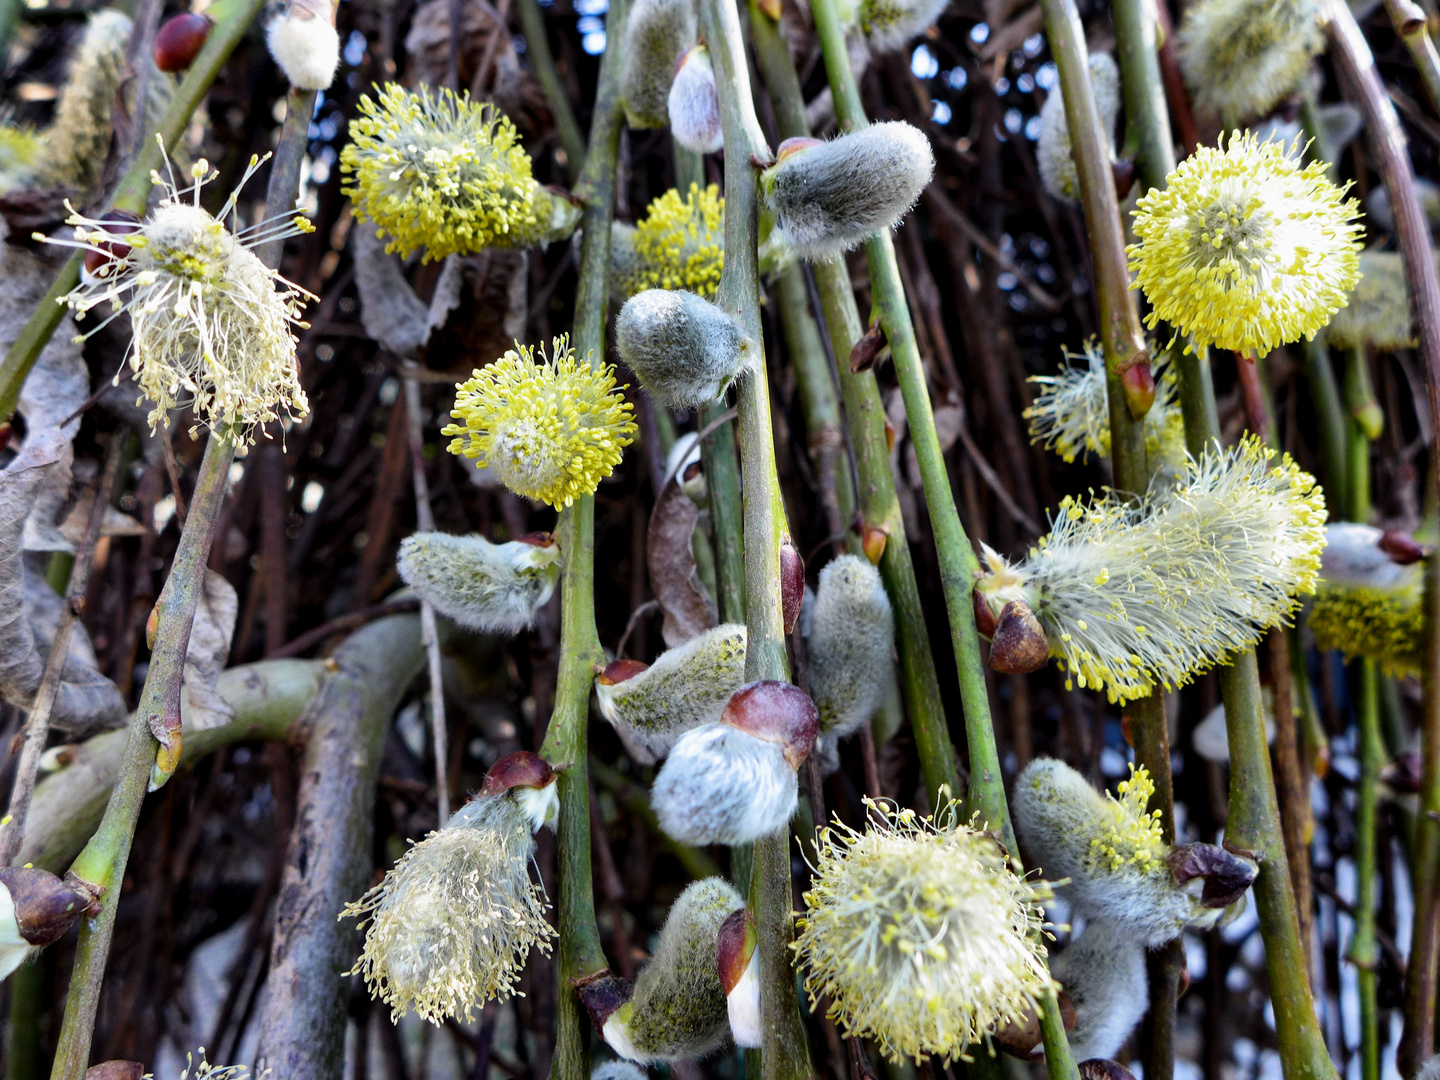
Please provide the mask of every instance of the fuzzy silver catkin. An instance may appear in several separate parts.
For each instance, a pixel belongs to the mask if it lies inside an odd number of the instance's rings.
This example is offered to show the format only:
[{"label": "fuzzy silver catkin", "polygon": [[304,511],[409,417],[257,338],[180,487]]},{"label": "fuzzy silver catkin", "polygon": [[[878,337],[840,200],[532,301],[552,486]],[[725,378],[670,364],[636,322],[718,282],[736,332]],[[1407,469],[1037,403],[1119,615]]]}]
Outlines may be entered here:
[{"label": "fuzzy silver catkin", "polygon": [[894,650],[893,612],[879,572],[866,558],[842,554],[822,570],[811,619],[809,644],[809,691],[818,711],[821,732],[834,740],[849,735],[869,720],[885,700]]},{"label": "fuzzy silver catkin", "polygon": [[668,114],[672,135],[683,147],[702,154],[717,152],[723,147],[723,133],[714,71],[708,50],[703,46],[696,46],[687,51],[675,74],[668,96]]},{"label": "fuzzy silver catkin", "polygon": [[676,64],[683,52],[697,41],[697,19],[691,0],[636,0],[627,16],[620,79],[620,90],[629,126],[638,129],[663,128],[669,122],[668,99]]},{"label": "fuzzy silver catkin", "polygon": [[647,1080],[648,1074],[646,1070],[636,1063],[622,1059],[615,1059],[597,1064],[591,1071],[590,1080]]},{"label": "fuzzy silver catkin", "polygon": [[[1036,155],[1037,163],[1043,187],[1054,198],[1077,205],[1080,199],[1078,176],[1073,158],[1063,95],[1058,83],[1041,108],[1041,126]],[[1120,82],[1118,68],[1109,53],[1092,53],[1089,58],[1090,79],[1097,109],[1108,147],[1113,154],[1113,137],[1120,104]]]},{"label": "fuzzy silver catkin", "polygon": [[1094,920],[1064,950],[1052,956],[1051,973],[1061,983],[1076,1010],[1076,1027],[1067,1036],[1076,1061],[1115,1057],[1145,1013],[1149,1004],[1145,946],[1124,925]]},{"label": "fuzzy silver catkin", "polygon": [[551,597],[559,577],[559,546],[538,547],[518,540],[497,545],[478,535],[461,536],[424,531],[403,540],[398,557],[398,569],[405,582],[444,615],[463,626],[480,632],[515,634],[531,625],[538,610]]},{"label": "fuzzy silver catkin", "polygon": [[784,156],[762,176],[762,189],[775,217],[775,229],[781,239],[801,257],[815,262],[854,248],[872,236],[897,224],[915,203],[934,172],[934,156],[924,133],[902,121],[880,123],[825,143],[810,145]]},{"label": "fuzzy silver catkin", "polygon": [[1159,835],[1158,824],[1144,813],[1142,790],[1122,785],[1122,800],[1109,798],[1094,789],[1080,773],[1056,759],[1032,760],[1016,781],[1012,802],[1016,834],[1030,857],[1029,864],[1051,881],[1070,880],[1061,891],[1088,917],[1120,925],[1145,947],[1156,947],[1176,938],[1186,926],[1212,926],[1222,909],[1204,907],[1200,896],[1204,883],[1199,877],[1183,886],[1177,885],[1166,860],[1171,851]]},{"label": "fuzzy silver catkin", "polygon": [[340,61],[340,44],[335,25],[326,17],[330,7],[329,0],[291,0],[288,10],[270,22],[266,32],[267,45],[272,57],[294,87],[310,90],[325,90],[330,88]]},{"label": "fuzzy silver catkin", "polygon": [[798,793],[795,771],[786,760],[781,746],[719,722],[689,731],[678,739],[652,785],[651,801],[662,829],[675,840],[694,845],[746,843],[785,827],[797,806]]},{"label": "fuzzy silver catkin", "polygon": [[682,734],[699,726],[718,721],[728,700],[744,683],[747,635],[744,624],[723,624],[661,654],[648,669],[623,682],[609,685],[597,681],[596,690],[601,712],[610,723],[627,731],[647,753],[662,757]]},{"label": "fuzzy silver catkin", "polygon": [[689,291],[649,289],[630,298],[617,316],[615,330],[617,351],[655,401],[673,409],[694,409],[715,402],[744,368],[752,351],[738,322],[722,309]]},{"label": "fuzzy silver catkin", "polygon": [[948,0],[862,0],[859,11],[859,25],[871,50],[876,53],[886,53],[898,51],[936,22],[948,5]]},{"label": "fuzzy silver catkin", "polygon": [[744,901],[729,883],[717,877],[692,883],[672,905],[652,959],[636,980],[633,996],[604,1022],[603,1036],[619,1055],[636,1062],[670,1061],[700,1057],[722,1046],[729,1033],[728,1007],[716,964],[716,943],[721,924],[733,912],[744,906]]}]

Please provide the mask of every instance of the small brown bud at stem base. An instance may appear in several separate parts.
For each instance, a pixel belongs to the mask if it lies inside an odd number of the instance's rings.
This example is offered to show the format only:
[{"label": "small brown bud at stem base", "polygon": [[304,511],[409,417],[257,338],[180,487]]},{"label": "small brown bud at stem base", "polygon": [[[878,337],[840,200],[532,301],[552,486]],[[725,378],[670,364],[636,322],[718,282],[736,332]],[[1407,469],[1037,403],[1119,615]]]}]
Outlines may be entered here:
[{"label": "small brown bud at stem base", "polygon": [[1080,1062],[1077,1066],[1081,1080],[1135,1080],[1133,1074],[1123,1066],[1113,1060],[1096,1058]]},{"label": "small brown bud at stem base", "polygon": [[1391,561],[1399,565],[1410,565],[1423,559],[1430,553],[1428,548],[1420,543],[1410,534],[1396,530],[1391,530],[1384,533],[1378,543],[1380,550],[1390,557]]},{"label": "small brown bud at stem base", "polygon": [[163,71],[174,73],[187,70],[203,47],[214,23],[208,16],[192,13],[181,13],[171,17],[157,31],[154,43],[153,55],[156,66]]},{"label": "small brown bud at stem base", "polygon": [[85,1080],[141,1080],[144,1074],[144,1065],[139,1062],[120,1060],[110,1060],[93,1066],[88,1069],[85,1076]]},{"label": "small brown bud at stem base", "polygon": [[93,899],[47,871],[29,867],[0,867],[0,883],[10,894],[19,934],[28,944],[39,947],[48,946],[63,936],[91,905]]},{"label": "small brown bud at stem base", "polygon": [[991,669],[1008,674],[1026,674],[1040,669],[1048,662],[1049,648],[1042,628],[1030,608],[1022,601],[1016,600],[1008,602],[1002,611],[993,635],[990,662]]},{"label": "small brown bud at stem base", "polygon": [[614,660],[601,669],[597,677],[597,682],[603,685],[610,686],[625,682],[649,669],[649,665],[639,661],[628,659]]},{"label": "small brown bud at stem base", "polygon": [[557,541],[553,534],[545,531],[538,531],[524,534],[516,538],[518,542],[539,548],[548,548],[554,546]]},{"label": "small brown bud at stem base", "polygon": [[872,370],[886,342],[883,329],[879,323],[871,325],[856,342],[850,354],[850,369],[853,374]]},{"label": "small brown bud at stem base", "polygon": [[[994,1043],[1007,1053],[1026,1061],[1040,1061],[1044,1055],[1039,1049],[1042,1037],[1038,1012],[1032,1008],[1027,1010],[1023,1018],[997,1030],[992,1036]],[[1057,998],[1066,1032],[1073,1030],[1077,1023],[1076,1010],[1065,991],[1058,991]]]},{"label": "small brown bud at stem base", "polygon": [[1155,384],[1152,371],[1148,361],[1142,353],[1138,360],[1120,372],[1129,411],[1135,420],[1143,419],[1153,406],[1155,398]]},{"label": "small brown bud at stem base", "polygon": [[996,629],[996,619],[988,601],[978,589],[972,589],[972,600],[977,630],[984,637],[993,639]]},{"label": "small brown bud at stem base", "polygon": [[752,917],[747,908],[740,908],[730,914],[722,923],[717,935],[717,970],[723,990],[728,996],[740,980],[750,962],[758,940]]},{"label": "small brown bud at stem base", "polygon": [[786,634],[792,633],[799,616],[803,601],[804,589],[804,561],[788,537],[780,549],[780,572],[783,628]]},{"label": "small brown bud at stem base", "polygon": [[889,531],[885,528],[870,526],[865,526],[862,532],[862,549],[866,557],[872,564],[878,566],[884,554],[889,539]]},{"label": "small brown bud at stem base", "polygon": [[1259,865],[1254,859],[1233,853],[1216,845],[1196,843],[1177,847],[1168,858],[1168,864],[1177,883],[1183,884],[1197,877],[1206,878],[1200,902],[1207,908],[1225,908],[1242,896],[1258,875]]}]

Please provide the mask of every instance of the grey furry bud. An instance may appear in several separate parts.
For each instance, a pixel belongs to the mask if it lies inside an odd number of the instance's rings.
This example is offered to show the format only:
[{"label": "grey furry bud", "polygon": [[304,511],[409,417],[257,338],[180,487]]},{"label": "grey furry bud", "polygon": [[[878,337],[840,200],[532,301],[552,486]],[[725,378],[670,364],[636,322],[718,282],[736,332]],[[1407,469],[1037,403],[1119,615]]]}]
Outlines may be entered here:
[{"label": "grey furry bud", "polygon": [[872,51],[879,53],[894,52],[904,48],[910,41],[936,22],[948,5],[948,0],[862,0],[859,12],[859,24]]},{"label": "grey furry bud", "polygon": [[829,142],[804,139],[786,140],[779,148],[776,163],[761,175],[762,190],[775,218],[776,233],[802,258],[819,261],[855,247],[872,236],[897,224],[914,204],[933,174],[934,157],[925,135],[905,122],[880,123]]},{"label": "grey furry bud", "polygon": [[636,980],[633,996],[606,1019],[601,1032],[607,1043],[621,1056],[635,1062],[669,1061],[700,1057],[722,1046],[729,1032],[727,1005],[716,962],[717,941],[722,923],[745,903],[731,884],[718,877],[692,883],[676,900],[661,931],[653,958]]},{"label": "grey furry bud", "polygon": [[662,757],[682,734],[703,724],[717,722],[731,696],[743,685],[747,637],[744,624],[723,624],[661,654],[652,665],[637,671],[629,661],[618,661],[608,666],[595,681],[600,710],[610,723],[627,731],[647,753]]},{"label": "grey furry bud", "polygon": [[664,406],[679,409],[694,409],[716,401],[745,367],[752,350],[738,322],[725,311],[696,294],[688,291],[650,289],[633,296],[622,308],[616,320],[616,345],[620,356],[636,375],[653,399]]},{"label": "grey furry bud", "polygon": [[675,840],[695,845],[747,843],[786,826],[799,800],[795,771],[812,748],[818,728],[818,715],[811,700],[796,687],[770,679],[746,685],[732,696],[719,723],[703,725],[679,737],[653,783],[651,799],[662,829]]},{"label": "grey furry bud", "polygon": [[879,573],[867,559],[852,555],[841,555],[822,570],[811,620],[809,686],[818,712],[821,732],[830,737],[844,737],[854,732],[880,709],[887,691],[894,650],[893,613]]},{"label": "grey furry bud", "polygon": [[[1058,83],[1043,104],[1040,115],[1041,125],[1036,156],[1043,187],[1054,198],[1076,205],[1080,199],[1079,181],[1073,156],[1063,95]],[[1089,58],[1090,80],[1097,108],[1108,146],[1113,154],[1113,135],[1120,105],[1120,85],[1118,68],[1109,53],[1092,53]]]},{"label": "grey furry bud", "polygon": [[672,135],[683,147],[702,154],[715,152],[723,148],[723,133],[713,65],[707,48],[702,45],[688,49],[678,64],[668,95],[668,114]]},{"label": "grey furry bud", "polygon": [[627,16],[623,46],[620,88],[629,127],[640,129],[663,128],[668,122],[668,98],[676,64],[683,51],[696,42],[697,23],[692,0],[636,0]]},{"label": "grey furry bud", "polygon": [[526,538],[497,545],[478,535],[458,536],[432,532],[416,533],[402,541],[397,566],[404,581],[439,612],[465,627],[484,632],[515,634],[531,625],[538,609],[548,601],[557,584],[560,568],[560,546],[547,534],[532,534]]},{"label": "grey furry bud", "polygon": [[1052,955],[1051,972],[1062,984],[1076,1010],[1076,1025],[1068,1038],[1075,1060],[1114,1057],[1149,1008],[1145,946],[1127,926],[1105,921],[1092,921],[1064,950]]}]

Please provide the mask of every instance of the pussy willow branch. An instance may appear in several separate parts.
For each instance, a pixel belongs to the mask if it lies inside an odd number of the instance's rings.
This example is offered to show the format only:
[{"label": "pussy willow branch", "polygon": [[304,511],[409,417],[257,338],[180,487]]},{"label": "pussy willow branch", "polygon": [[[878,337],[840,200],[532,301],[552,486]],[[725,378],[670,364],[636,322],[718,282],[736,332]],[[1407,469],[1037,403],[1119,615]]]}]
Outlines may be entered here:
[{"label": "pussy willow branch", "polygon": [[128,435],[123,429],[110,436],[104,468],[87,521],[86,531],[73,565],[43,675],[26,721],[24,738],[11,791],[8,812],[0,826],[0,866],[10,866],[25,836],[27,817],[35,786],[39,763],[49,731],[51,715],[61,681],[73,626],[83,608],[96,546],[115,484]]},{"label": "pussy willow branch", "polygon": [[1339,506],[1349,506],[1349,475],[1346,448],[1346,421],[1339,388],[1328,350],[1322,340],[1316,339],[1303,344],[1304,367],[1318,433],[1322,476],[1327,501]]},{"label": "pussy willow branch", "polygon": [[558,139],[565,156],[565,167],[573,182],[581,176],[587,155],[585,141],[551,51],[543,13],[537,0],[518,0],[518,13],[526,45],[526,60],[539,82],[556,125]]},{"label": "pussy willow branch", "polygon": [[[1399,242],[1419,341],[1418,352],[1425,375],[1431,430],[1440,431],[1440,284],[1427,222],[1420,206],[1405,136],[1377,71],[1368,45],[1347,6],[1337,0],[1328,6],[1331,53],[1343,85],[1362,110],[1375,164],[1384,180]],[[1406,983],[1405,1024],[1396,1059],[1402,1075],[1411,1076],[1431,1053],[1434,1043],[1437,951],[1440,946],[1440,823],[1431,813],[1440,813],[1440,672],[1440,652],[1433,648],[1434,639],[1427,635],[1423,676],[1421,808],[1417,816],[1414,846],[1415,912]],[[1433,589],[1427,596],[1427,612],[1436,599]]]},{"label": "pussy willow branch", "polygon": [[[738,463],[735,425],[722,421],[701,444],[701,456],[709,504],[715,560],[717,602],[722,622],[746,623],[745,565],[743,534],[743,505],[740,470]],[[722,417],[727,410],[722,400],[704,408],[700,411],[700,428],[708,427]]]},{"label": "pussy willow branch", "polygon": [[1440,56],[1428,30],[1428,20],[1425,10],[1411,0],[1384,0],[1396,34],[1405,42],[1426,89],[1433,110],[1440,112]]},{"label": "pussy willow branch", "polygon": [[[758,265],[758,171],[752,158],[763,160],[770,154],[755,113],[744,41],[735,0],[701,0],[700,13],[715,70],[724,139],[725,257],[716,303],[739,321],[754,351],[749,370],[737,385],[738,435],[745,492],[744,513],[745,612],[748,637],[745,677],[747,681],[789,678],[782,613],[780,552],[789,535],[777,474],[761,322]],[[760,968],[761,1080],[805,1080],[814,1076],[797,999],[789,946],[793,936],[789,832],[787,828],[755,841],[749,902],[756,924]]]},{"label": "pussy willow branch", "polygon": [[[594,618],[594,496],[583,496],[561,514],[557,530],[563,561],[561,585],[561,636],[554,707],[541,753],[553,764],[566,766],[557,779],[560,807],[557,828],[557,921],[560,934],[557,950],[556,1040],[551,1075],[556,1080],[588,1080],[587,1019],[574,995],[574,981],[609,971],[595,918],[591,860],[587,728],[594,665],[605,662]],[[622,108],[618,89],[620,44],[628,2],[619,0],[609,8],[610,29],[599,73],[586,164],[575,192],[585,206],[572,344],[577,354],[596,366],[604,362],[609,257]]]},{"label": "pussy willow branch", "polygon": [[[833,258],[813,266],[817,290],[836,365],[854,457],[860,517],[865,526],[886,530],[888,538],[879,568],[895,612],[901,681],[929,800],[934,804],[945,784],[958,797],[961,791],[907,536],[895,486],[885,431],[886,419],[874,372],[851,372],[847,358],[863,332],[855,298],[843,260]],[[768,90],[781,139],[809,135],[803,98],[790,52],[777,24],[751,0],[750,23],[757,60]]]},{"label": "pussy willow branch", "polygon": [[[263,5],[264,0],[218,0],[206,12],[215,22],[204,46],[188,70],[156,130],[169,148],[177,143],[234,48],[244,38]],[[65,310],[57,301],[77,285],[83,252],[76,252],[62,267],[51,286],[13,342],[0,365],[0,425],[9,422],[28,374],[60,322]],[[149,137],[122,180],[110,208],[143,215],[151,188],[150,173],[161,165],[161,151],[155,139]]]}]

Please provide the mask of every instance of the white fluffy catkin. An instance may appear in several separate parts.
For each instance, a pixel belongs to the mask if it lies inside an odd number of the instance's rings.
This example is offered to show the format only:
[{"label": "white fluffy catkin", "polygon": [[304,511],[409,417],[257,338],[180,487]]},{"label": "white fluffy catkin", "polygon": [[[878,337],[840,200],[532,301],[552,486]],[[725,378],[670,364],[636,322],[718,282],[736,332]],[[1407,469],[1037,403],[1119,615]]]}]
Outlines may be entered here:
[{"label": "white fluffy catkin", "polygon": [[603,1037],[621,1056],[639,1062],[683,1060],[703,1056],[721,1047],[729,1033],[728,1009],[716,962],[716,944],[720,926],[731,913],[745,905],[741,896],[728,882],[716,877],[692,883],[673,903],[651,961],[637,978],[632,999],[609,1016],[603,1027]]},{"label": "white fluffy catkin", "polygon": [[1145,947],[1124,925],[1102,921],[1090,921],[1081,935],[1061,951],[1052,954],[1051,973],[1060,981],[1076,1010],[1076,1027],[1067,1036],[1076,1061],[1098,1058],[1113,1059],[1148,1009],[1148,978]]},{"label": "white fluffy catkin", "polygon": [[340,44],[337,31],[331,20],[330,0],[292,0],[287,10],[272,20],[267,27],[266,40],[272,57],[294,87],[307,90],[325,90],[330,88],[340,61]]},{"label": "white fluffy catkin", "polygon": [[876,53],[886,53],[898,51],[936,22],[948,5],[948,0],[862,0],[859,11],[859,25],[871,50]]},{"label": "white fluffy catkin", "polygon": [[765,741],[729,725],[714,722],[688,732],[676,741],[652,786],[651,802],[663,831],[675,840],[694,845],[747,843],[786,826],[799,801],[796,775],[779,744]]},{"label": "white fluffy catkin", "polygon": [[[1073,158],[1063,95],[1057,82],[1041,109],[1041,127],[1037,147],[1037,163],[1043,186],[1052,197],[1073,204],[1079,204],[1080,192],[1077,171]],[[1113,137],[1120,104],[1120,82],[1118,68],[1109,53],[1092,53],[1089,58],[1090,80],[1097,108],[1108,146],[1113,154]]]},{"label": "white fluffy catkin", "polygon": [[1048,880],[1070,879],[1062,891],[1085,916],[1121,925],[1144,947],[1157,947],[1177,937],[1184,928],[1212,926],[1224,909],[1204,907],[1201,900],[1204,880],[1197,878],[1178,886],[1167,861],[1172,849],[1161,838],[1158,821],[1144,810],[1152,785],[1142,769],[1120,785],[1119,800],[1096,791],[1078,771],[1055,759],[1043,758],[1032,761],[1017,779],[1012,798],[1015,830],[1032,866]]},{"label": "white fluffy catkin", "polygon": [[723,147],[723,133],[713,63],[705,46],[696,46],[687,50],[675,73],[668,95],[668,114],[672,135],[683,147],[702,154],[717,152]]},{"label": "white fluffy catkin", "polygon": [[762,175],[762,190],[775,218],[775,231],[801,258],[818,261],[854,248],[870,237],[897,224],[911,208],[932,176],[935,161],[926,135],[902,120],[877,124],[829,142],[808,144],[789,150],[782,144],[779,161]]},{"label": "white fluffy catkin", "polygon": [[673,409],[694,409],[715,402],[745,367],[752,350],[738,322],[722,309],[694,293],[682,290],[648,289],[630,298],[617,316],[615,330],[617,351],[655,401]]},{"label": "white fluffy catkin", "polygon": [[682,734],[703,724],[717,722],[731,696],[744,684],[747,635],[744,624],[723,624],[661,654],[649,668],[628,680],[610,685],[597,680],[596,691],[601,712],[610,723],[627,731],[647,753],[662,757]]},{"label": "white fluffy catkin", "polygon": [[516,634],[530,626],[539,608],[550,598],[558,581],[560,553],[558,543],[541,548],[519,540],[497,545],[478,535],[457,536],[433,532],[416,533],[402,541],[397,566],[404,581],[442,614],[465,627],[482,632]]},{"label": "white fluffy catkin", "polygon": [[879,572],[866,558],[844,554],[827,565],[821,573],[810,622],[809,653],[809,692],[819,712],[820,731],[831,738],[847,737],[870,719],[883,703],[888,687],[894,649],[893,612]]},{"label": "white fluffy catkin", "polygon": [[668,98],[676,64],[682,53],[697,40],[697,22],[692,0],[636,0],[627,16],[621,65],[620,88],[629,127],[640,129],[663,128],[669,121]]}]

